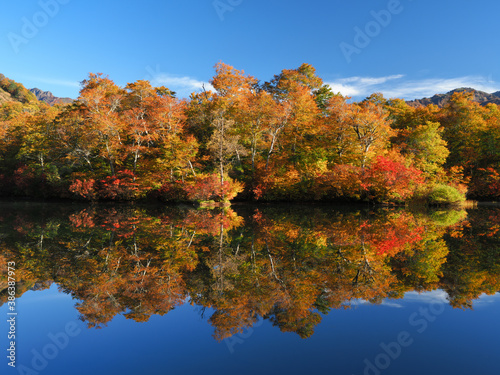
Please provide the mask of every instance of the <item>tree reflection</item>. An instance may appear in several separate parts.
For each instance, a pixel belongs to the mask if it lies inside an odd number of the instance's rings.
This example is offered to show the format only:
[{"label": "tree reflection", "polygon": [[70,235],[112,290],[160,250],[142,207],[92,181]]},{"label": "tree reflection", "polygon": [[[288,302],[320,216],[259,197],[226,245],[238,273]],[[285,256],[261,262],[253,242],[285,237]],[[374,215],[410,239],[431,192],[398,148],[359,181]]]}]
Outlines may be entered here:
[{"label": "tree reflection", "polygon": [[311,336],[321,317],[332,309],[348,308],[352,302],[361,299],[379,304],[386,298],[400,298],[408,291],[446,290],[452,307],[469,308],[482,293],[497,293],[500,283],[500,209],[495,208],[466,211],[414,212],[397,209],[354,211],[299,207],[247,206],[221,210],[196,210],[185,207],[163,209],[133,206],[91,206],[76,211],[68,208],[49,213],[44,208],[35,213],[28,209],[5,210],[1,217],[0,302],[7,302],[7,262],[14,259],[17,267],[18,297],[26,291],[43,289],[56,282],[61,290],[77,299],[76,308],[89,327],[101,328],[119,314],[138,322],[144,322],[154,315],[163,315],[188,301],[212,312],[209,321],[214,327],[214,338],[221,340],[249,328],[263,317],[284,332],[294,332],[304,338]]}]

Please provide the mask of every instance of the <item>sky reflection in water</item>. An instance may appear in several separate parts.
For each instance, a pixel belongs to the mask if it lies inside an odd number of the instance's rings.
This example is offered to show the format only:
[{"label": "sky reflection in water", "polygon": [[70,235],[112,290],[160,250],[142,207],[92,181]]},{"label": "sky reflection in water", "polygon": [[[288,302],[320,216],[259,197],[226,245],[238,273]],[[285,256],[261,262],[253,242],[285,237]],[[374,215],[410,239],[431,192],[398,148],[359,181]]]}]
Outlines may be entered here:
[{"label": "sky reflection in water", "polygon": [[[461,212],[412,212],[401,210],[342,210],[327,208],[241,206],[228,213],[143,207],[84,207],[7,205],[2,212],[2,263],[15,259],[18,279],[17,371],[8,367],[5,358],[2,373],[81,374],[195,373],[220,374],[287,373],[291,374],[325,372],[335,374],[494,374],[497,368],[500,299],[498,293],[500,261],[497,230],[499,211],[493,207]],[[54,338],[66,332],[69,323],[74,335],[53,352]],[[6,318],[7,306],[4,302],[0,314]],[[6,333],[0,341],[8,349]],[[2,333],[8,330],[4,319]]]}]

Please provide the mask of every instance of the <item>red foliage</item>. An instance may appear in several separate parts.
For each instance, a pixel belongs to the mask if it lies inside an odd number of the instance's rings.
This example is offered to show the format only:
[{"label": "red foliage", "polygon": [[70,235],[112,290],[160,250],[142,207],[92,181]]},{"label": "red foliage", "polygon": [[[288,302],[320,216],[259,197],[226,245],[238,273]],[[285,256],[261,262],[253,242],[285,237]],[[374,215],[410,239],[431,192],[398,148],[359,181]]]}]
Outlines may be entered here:
[{"label": "red foliage", "polygon": [[182,182],[178,181],[170,182],[170,181],[163,184],[160,189],[155,191],[150,195],[154,198],[164,201],[183,202],[188,201],[187,195]]},{"label": "red foliage", "polygon": [[195,201],[207,201],[211,200],[215,201],[230,200],[234,198],[238,193],[242,191],[242,186],[239,182],[228,179],[225,180],[221,186],[219,177],[216,175],[206,175],[204,176],[199,176],[194,182],[185,185],[184,190],[186,193],[188,200]]},{"label": "red foliage", "polygon": [[256,185],[253,189],[254,197],[257,201],[262,198],[265,200],[285,200],[306,199],[307,192],[306,194],[301,184],[303,181],[299,173],[292,165],[288,165],[286,169],[280,169],[268,171],[264,169],[257,171],[255,178]]},{"label": "red foliage", "polygon": [[6,178],[3,182],[9,181],[10,186],[5,187],[6,192],[7,191],[11,190],[14,195],[28,196],[33,197],[46,197],[61,194],[57,191],[57,187],[51,184],[47,179],[47,175],[35,167],[28,165],[22,165],[15,170],[12,178]]},{"label": "red foliage", "polygon": [[101,180],[96,181],[93,179],[77,179],[70,185],[69,190],[73,193],[87,200],[94,200],[98,199],[109,200],[132,200],[138,198],[141,192],[139,185],[134,179],[134,175],[131,171],[125,170],[120,172],[115,176],[108,176]]},{"label": "red foliage", "polygon": [[160,189],[150,195],[160,200],[169,201],[185,202],[192,201],[227,201],[233,199],[238,193],[242,191],[242,184],[231,179],[225,179],[221,187],[220,178],[216,175],[198,175],[195,180],[185,181],[176,181],[164,183]]},{"label": "red foliage", "polygon": [[331,171],[319,177],[317,180],[316,199],[333,199],[337,198],[358,199],[362,199],[363,191],[361,184],[361,180],[362,168],[350,165],[343,164],[341,165],[335,165]]},{"label": "red foliage", "polygon": [[97,193],[95,189],[95,180],[91,179],[87,180],[86,179],[82,180],[77,179],[70,185],[69,190],[73,193],[82,197],[88,200],[95,200],[97,197]]},{"label": "red foliage", "polygon": [[220,197],[220,182],[216,175],[210,176],[203,176],[197,179],[194,184],[185,186],[185,190],[187,194],[188,199],[196,201],[198,200],[203,201],[214,200],[218,200]]},{"label": "red foliage", "polygon": [[368,198],[380,201],[389,201],[402,202],[412,197],[418,185],[424,183],[424,179],[421,171],[415,168],[406,166],[400,161],[382,156],[377,156],[376,160],[365,171],[363,178],[362,187],[368,194]]},{"label": "red foliage", "polygon": [[263,193],[263,187],[261,185],[257,185],[253,190],[255,200],[259,200],[262,197]]},{"label": "red foliage", "polygon": [[387,221],[378,221],[373,224],[367,221],[360,226],[363,237],[375,250],[377,254],[393,256],[407,247],[422,240],[423,235],[425,230],[423,226],[419,226],[412,215],[403,212],[395,215],[391,215]]},{"label": "red foliage", "polygon": [[13,180],[15,185],[19,190],[24,191],[29,188],[32,184],[35,177],[34,173],[26,166],[22,166],[20,167],[14,171],[14,178]]},{"label": "red foliage", "polygon": [[102,180],[100,180],[98,185],[99,197],[106,200],[131,200],[135,199],[139,196],[140,192],[139,184],[135,181],[134,174],[128,170],[117,172],[117,176],[109,176]]},{"label": "red foliage", "polygon": [[359,199],[368,199],[380,201],[402,202],[412,197],[418,185],[424,183],[421,171],[412,167],[408,167],[403,164],[395,154],[393,157],[378,156],[370,166],[364,169],[360,167],[345,164],[333,166],[331,171],[320,176],[316,180],[317,183],[315,199],[329,199],[336,198]]},{"label": "red foliage", "polygon": [[93,220],[93,215],[85,210],[84,210],[80,212],[79,213],[70,215],[69,219],[73,227],[78,228],[91,228],[95,227],[95,224]]}]

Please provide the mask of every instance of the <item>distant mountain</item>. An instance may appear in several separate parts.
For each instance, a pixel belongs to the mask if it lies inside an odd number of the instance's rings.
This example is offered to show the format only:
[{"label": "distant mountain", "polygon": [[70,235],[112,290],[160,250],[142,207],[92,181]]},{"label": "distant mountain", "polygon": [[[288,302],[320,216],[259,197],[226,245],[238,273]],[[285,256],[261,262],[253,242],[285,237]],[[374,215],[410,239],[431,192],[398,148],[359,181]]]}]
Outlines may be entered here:
[{"label": "distant mountain", "polygon": [[43,91],[37,88],[33,88],[28,90],[33,93],[39,101],[42,101],[50,105],[57,104],[55,103],[64,104],[68,104],[74,101],[73,100],[73,99],[65,97],[63,98],[58,97],[54,96],[51,92],[47,91]]},{"label": "distant mountain", "polygon": [[474,95],[474,100],[478,102],[479,104],[484,105],[491,103],[495,104],[500,105],[500,91],[491,94],[471,88],[459,88],[449,92],[445,94],[437,94],[429,98],[418,99],[410,101],[407,101],[408,104],[416,107],[421,105],[425,106],[430,104],[434,104],[440,107],[444,106],[449,100],[454,93],[459,92],[472,92]]},{"label": "distant mountain", "polygon": [[62,98],[56,97],[50,92],[41,90],[37,88],[27,89],[20,83],[6,77],[2,74],[0,74],[0,105],[6,102],[17,102],[26,103],[42,101],[50,105],[58,103],[67,104],[74,101],[70,98]]}]

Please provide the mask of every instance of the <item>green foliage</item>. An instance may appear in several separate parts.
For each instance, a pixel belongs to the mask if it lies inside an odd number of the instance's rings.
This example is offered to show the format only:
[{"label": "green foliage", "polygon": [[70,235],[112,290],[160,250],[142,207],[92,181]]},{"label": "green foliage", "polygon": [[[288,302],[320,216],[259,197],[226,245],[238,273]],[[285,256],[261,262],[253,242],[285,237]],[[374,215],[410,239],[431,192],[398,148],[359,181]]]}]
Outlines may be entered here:
[{"label": "green foliage", "polygon": [[401,132],[399,141],[402,148],[402,153],[406,155],[414,161],[414,165],[429,177],[434,178],[443,170],[442,168],[449,154],[449,151],[446,146],[446,142],[442,138],[442,129],[439,123],[427,121],[425,124],[409,129],[405,132]]},{"label": "green foliage", "polygon": [[445,210],[436,210],[429,213],[429,217],[431,218],[432,222],[438,225],[445,227],[454,225],[464,220],[467,216],[467,211],[458,209],[447,209]]},{"label": "green foliage", "polygon": [[464,202],[466,199],[465,195],[460,193],[455,187],[443,184],[436,184],[430,188],[427,196],[427,200],[429,204],[434,205],[441,205],[456,204]]}]

